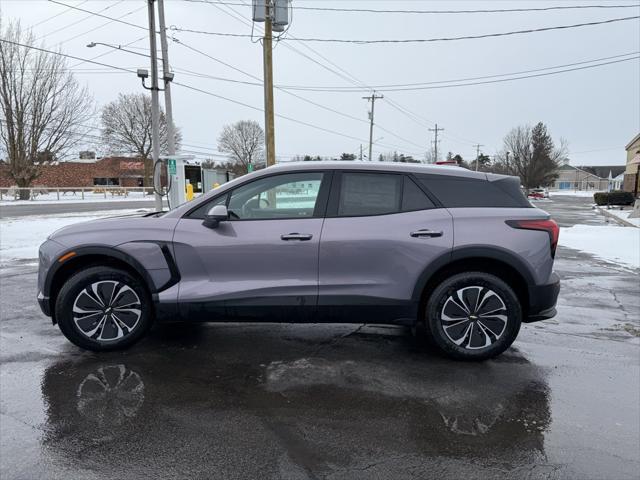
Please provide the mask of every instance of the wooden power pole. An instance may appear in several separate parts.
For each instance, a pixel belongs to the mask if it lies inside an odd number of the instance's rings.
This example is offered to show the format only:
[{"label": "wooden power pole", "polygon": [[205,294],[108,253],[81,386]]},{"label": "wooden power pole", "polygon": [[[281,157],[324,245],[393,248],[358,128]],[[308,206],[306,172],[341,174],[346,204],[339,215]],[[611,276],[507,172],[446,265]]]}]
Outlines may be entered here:
[{"label": "wooden power pole", "polygon": [[384,95],[376,95],[375,90],[371,96],[363,97],[362,98],[367,100],[371,102],[371,111],[369,115],[370,119],[369,154],[368,161],[373,161],[372,155],[373,135],[374,120],[375,106],[375,100],[384,98]]},{"label": "wooden power pole", "polygon": [[264,97],[266,148],[266,160],[267,166],[275,165],[276,161],[275,150],[274,115],[273,76],[272,49],[272,6],[270,1],[265,2],[266,13],[263,43],[264,84]]},{"label": "wooden power pole", "polygon": [[476,144],[477,153],[476,158],[476,166],[475,170],[478,171],[479,169],[479,162],[480,148],[485,145],[480,144]]},{"label": "wooden power pole", "polygon": [[437,122],[434,129],[429,129],[429,131],[431,131],[435,132],[434,149],[434,162],[435,164],[438,160],[438,132],[440,131],[444,131],[444,128],[439,128]]}]

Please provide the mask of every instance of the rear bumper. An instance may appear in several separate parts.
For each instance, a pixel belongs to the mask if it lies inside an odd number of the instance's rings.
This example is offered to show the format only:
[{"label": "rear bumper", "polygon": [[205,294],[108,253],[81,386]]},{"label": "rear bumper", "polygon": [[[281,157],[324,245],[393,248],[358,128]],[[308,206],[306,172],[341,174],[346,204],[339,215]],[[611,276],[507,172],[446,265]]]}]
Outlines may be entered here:
[{"label": "rear bumper", "polygon": [[557,313],[555,307],[560,289],[560,279],[554,271],[551,276],[549,284],[533,286],[529,288],[529,308],[523,322],[528,323],[553,318]]}]

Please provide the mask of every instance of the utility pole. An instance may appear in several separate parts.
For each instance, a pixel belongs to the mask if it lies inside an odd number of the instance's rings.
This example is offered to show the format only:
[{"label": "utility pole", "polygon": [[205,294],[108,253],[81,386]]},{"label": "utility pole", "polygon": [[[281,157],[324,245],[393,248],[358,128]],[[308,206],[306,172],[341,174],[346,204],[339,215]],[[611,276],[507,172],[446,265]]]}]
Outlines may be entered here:
[{"label": "utility pole", "polygon": [[371,96],[363,97],[361,98],[371,101],[371,111],[369,115],[370,117],[370,127],[369,150],[369,156],[368,160],[373,161],[372,151],[373,141],[374,114],[375,108],[375,99],[382,99],[385,97],[382,95],[376,95],[375,89]]},{"label": "utility pole", "polygon": [[154,0],[148,0],[149,35],[150,39],[151,77],[152,117],[152,149],[154,194],[156,211],[160,212],[163,208],[162,201],[162,197],[157,193],[160,183],[160,177],[157,165],[159,161],[160,152],[159,131],[159,106],[157,58]]},{"label": "utility pole", "polygon": [[476,166],[475,170],[478,171],[479,165],[479,160],[480,148],[485,145],[480,144],[476,144],[477,153],[476,158]]},{"label": "utility pole", "polygon": [[444,128],[439,128],[437,122],[434,129],[429,129],[429,131],[431,131],[435,132],[434,149],[434,163],[438,161],[438,132],[440,131],[444,131]]},{"label": "utility pole", "polygon": [[165,113],[167,125],[167,154],[170,158],[176,154],[175,142],[175,126],[173,121],[171,91],[171,82],[173,79],[173,75],[170,71],[170,66],[169,62],[164,10],[164,0],[158,0],[158,10],[160,34],[163,68],[164,93],[165,103]]},{"label": "utility pole", "polygon": [[360,151],[359,160],[362,161],[363,159],[363,146],[364,145],[360,144]]},{"label": "utility pole", "polygon": [[273,8],[271,0],[265,1],[265,24],[263,42],[264,91],[265,115],[266,151],[267,166],[275,165],[276,161],[275,152],[274,111],[273,82],[272,43],[272,14]]}]

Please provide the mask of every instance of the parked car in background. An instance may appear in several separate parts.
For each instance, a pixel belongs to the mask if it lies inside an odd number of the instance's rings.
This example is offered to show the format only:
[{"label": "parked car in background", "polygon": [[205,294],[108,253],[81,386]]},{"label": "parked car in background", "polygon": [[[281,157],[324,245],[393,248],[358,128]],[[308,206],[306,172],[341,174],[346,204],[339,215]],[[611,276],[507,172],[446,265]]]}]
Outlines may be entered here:
[{"label": "parked car in background", "polygon": [[54,232],[40,248],[38,285],[40,306],[70,341],[85,349],[100,351],[128,347],[143,337],[155,321],[243,321],[389,323],[421,328],[441,351],[454,358],[480,360],[498,355],[513,343],[522,323],[554,317],[560,281],[553,268],[559,228],[546,212],[532,206],[521,192],[518,178],[474,172],[456,167],[354,162],[308,162],[274,166],[234,180],[167,213],[114,218],[69,226]]},{"label": "parked car in background", "polygon": [[528,195],[529,198],[538,199],[550,198],[549,197],[549,192],[547,188],[535,188],[530,191]]}]

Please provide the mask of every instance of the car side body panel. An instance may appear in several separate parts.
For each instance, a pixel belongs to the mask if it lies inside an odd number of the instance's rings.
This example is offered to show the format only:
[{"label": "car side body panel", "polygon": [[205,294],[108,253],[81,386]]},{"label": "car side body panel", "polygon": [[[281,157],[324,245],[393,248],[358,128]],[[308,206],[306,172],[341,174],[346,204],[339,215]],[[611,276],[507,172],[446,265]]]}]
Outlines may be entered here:
[{"label": "car side body panel", "polygon": [[[318,292],[317,274],[318,270],[318,250],[323,218],[304,218],[303,219],[231,221],[223,222],[214,230],[203,226],[201,220],[191,219],[181,219],[175,231],[174,244],[175,254],[181,277],[179,300],[183,317],[192,320],[212,320],[228,318],[253,318],[265,320],[289,316],[289,321],[303,321],[311,316],[316,305]],[[283,240],[281,236],[293,233],[307,234],[312,237],[308,240]]]},{"label": "car side body panel", "polygon": [[[416,315],[418,302],[413,296],[414,287],[423,271],[436,259],[449,256],[454,243],[452,216],[443,207],[427,210],[375,216],[327,218],[324,224],[320,246],[319,303],[325,321],[343,319],[353,313],[344,309],[348,307],[375,307],[371,313],[377,321],[389,321],[399,318]],[[418,237],[410,235],[420,230],[430,230],[442,235],[431,237]]]},{"label": "car side body panel", "polygon": [[506,220],[519,219],[542,219],[549,218],[545,211],[534,208],[450,208],[449,211],[453,217],[455,236],[453,248],[454,252],[463,249],[474,248],[479,254],[484,250],[503,250],[506,255],[510,254],[520,262],[525,270],[520,272],[530,282],[538,284],[544,284],[548,282],[551,275],[553,264],[548,233],[541,231],[514,229],[505,223]]}]

